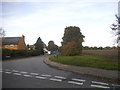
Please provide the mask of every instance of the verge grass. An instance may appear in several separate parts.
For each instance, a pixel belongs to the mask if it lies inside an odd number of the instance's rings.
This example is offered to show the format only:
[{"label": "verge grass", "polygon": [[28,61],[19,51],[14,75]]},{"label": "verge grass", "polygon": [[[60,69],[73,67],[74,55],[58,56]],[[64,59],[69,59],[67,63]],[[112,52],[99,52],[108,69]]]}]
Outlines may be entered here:
[{"label": "verge grass", "polygon": [[118,68],[118,60],[116,59],[111,59],[98,56],[87,55],[77,56],[62,56],[58,55],[56,56],[51,56],[49,59],[52,61],[58,62],[63,64],[72,65],[86,67],[100,68],[104,69],[113,70],[120,70],[120,68]]}]

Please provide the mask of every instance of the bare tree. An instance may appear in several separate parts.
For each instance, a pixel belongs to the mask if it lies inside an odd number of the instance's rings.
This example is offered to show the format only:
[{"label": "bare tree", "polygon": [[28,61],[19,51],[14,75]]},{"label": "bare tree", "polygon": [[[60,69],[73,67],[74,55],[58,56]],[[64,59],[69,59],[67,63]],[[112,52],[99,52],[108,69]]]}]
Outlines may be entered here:
[{"label": "bare tree", "polygon": [[0,37],[4,37],[5,35],[5,31],[1,26],[0,31]]},{"label": "bare tree", "polygon": [[115,16],[117,20],[116,19],[117,22],[112,24],[110,28],[115,32],[115,36],[119,36],[117,38],[117,44],[120,40],[120,16],[116,15]]}]

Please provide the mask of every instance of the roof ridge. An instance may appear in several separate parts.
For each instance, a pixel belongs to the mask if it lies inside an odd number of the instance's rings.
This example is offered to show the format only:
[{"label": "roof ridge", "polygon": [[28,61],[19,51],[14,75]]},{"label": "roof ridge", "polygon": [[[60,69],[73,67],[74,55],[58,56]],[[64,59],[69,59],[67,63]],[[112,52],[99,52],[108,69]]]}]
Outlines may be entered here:
[{"label": "roof ridge", "polygon": [[6,38],[21,38],[19,37],[3,37]]}]

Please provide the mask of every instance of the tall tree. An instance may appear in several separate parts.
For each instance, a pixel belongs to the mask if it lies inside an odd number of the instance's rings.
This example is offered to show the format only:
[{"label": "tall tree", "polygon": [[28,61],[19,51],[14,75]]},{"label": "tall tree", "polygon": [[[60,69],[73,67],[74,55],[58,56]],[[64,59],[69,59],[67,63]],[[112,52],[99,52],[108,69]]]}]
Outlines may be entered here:
[{"label": "tall tree", "polygon": [[57,51],[58,50],[58,46],[53,42],[55,41],[50,41],[49,40],[47,49],[52,52]]},{"label": "tall tree", "polygon": [[83,39],[84,37],[80,31],[80,28],[75,26],[69,26],[71,27],[66,27],[65,30],[63,38],[62,37],[63,41],[62,44],[64,45],[68,42],[74,41],[82,43],[80,42],[83,42]]},{"label": "tall tree", "polygon": [[[69,56],[73,55],[77,55],[81,54],[82,50],[82,43],[84,40],[82,39],[86,36],[82,35],[81,31],[80,33],[80,28],[75,26],[69,26],[71,27],[66,27],[64,33],[64,35],[62,39],[63,39],[61,53],[63,55],[68,55]],[[67,49],[67,53],[66,51]]]},{"label": "tall tree", "polygon": [[44,49],[43,43],[40,37],[39,37],[34,45],[35,45],[35,49],[40,51],[40,54],[44,54],[44,52],[43,47]]}]

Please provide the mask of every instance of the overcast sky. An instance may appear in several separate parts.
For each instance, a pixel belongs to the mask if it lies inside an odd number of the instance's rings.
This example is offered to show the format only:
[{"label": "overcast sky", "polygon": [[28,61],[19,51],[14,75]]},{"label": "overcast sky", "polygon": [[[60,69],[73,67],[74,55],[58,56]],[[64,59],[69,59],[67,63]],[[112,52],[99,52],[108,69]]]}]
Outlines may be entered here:
[{"label": "overcast sky", "polygon": [[[0,22],[1,27],[3,27],[6,32],[6,37],[10,37],[19,36],[25,35],[25,39],[26,43],[31,45],[35,43],[38,37],[41,37],[42,41],[48,44],[48,41],[53,40],[57,45],[61,46],[61,43],[64,32],[65,27],[68,26],[76,26],[80,27],[82,33],[85,37],[84,40],[86,41],[82,44],[85,46],[104,46],[102,47],[109,46],[113,46],[114,42],[115,39],[111,29],[110,28],[111,24],[116,21],[115,14],[118,14],[118,1],[120,0],[38,0],[33,0],[29,0],[29,2],[25,2],[26,0],[22,3],[21,0],[15,0],[20,2],[16,2],[13,0],[11,0],[15,2],[4,2],[8,0],[2,0],[5,1],[0,3],[0,8],[2,8],[2,11],[1,13],[0,11],[0,16],[3,15],[0,18],[0,21],[2,18],[2,22]],[[2,3],[2,7],[1,7],[1,5]]]}]

